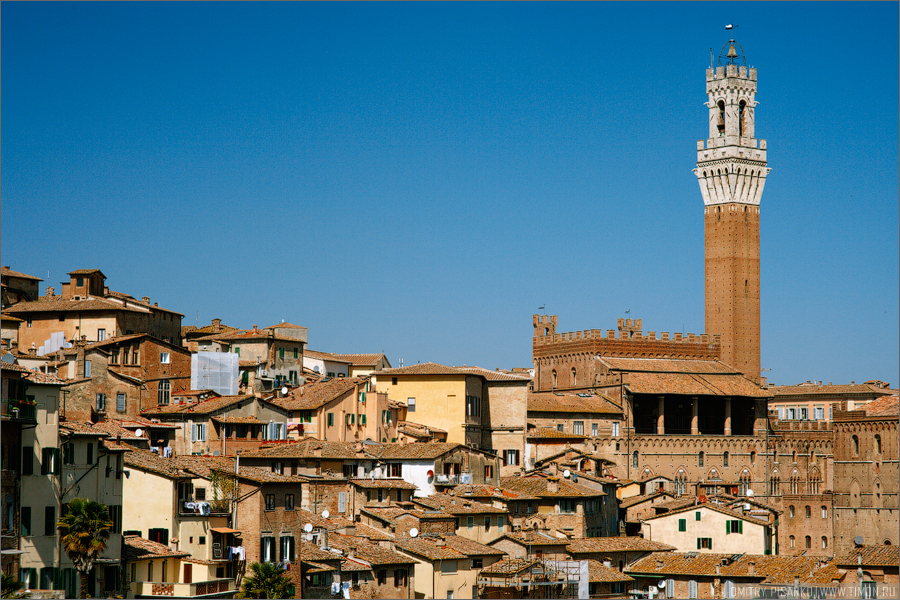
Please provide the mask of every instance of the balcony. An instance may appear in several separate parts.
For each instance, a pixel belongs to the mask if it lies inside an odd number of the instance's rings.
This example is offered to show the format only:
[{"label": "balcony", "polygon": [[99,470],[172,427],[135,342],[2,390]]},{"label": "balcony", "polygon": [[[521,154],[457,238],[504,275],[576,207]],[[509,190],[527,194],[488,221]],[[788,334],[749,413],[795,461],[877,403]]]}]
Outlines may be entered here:
[{"label": "balcony", "polygon": [[35,402],[27,400],[22,400],[10,399],[2,403],[2,419],[21,422],[36,423],[36,418],[37,406]]},{"label": "balcony", "polygon": [[183,499],[178,501],[178,510],[179,516],[189,516],[193,515],[202,516],[226,516],[230,514],[230,501],[226,500],[200,501],[193,501],[189,499]]},{"label": "balcony", "polygon": [[136,597],[232,597],[237,590],[234,580],[230,579],[218,579],[209,581],[190,583],[144,582],[131,582],[131,589]]},{"label": "balcony", "polygon": [[435,476],[435,485],[444,486],[454,486],[462,484],[472,484],[472,475],[469,473],[463,473],[461,474],[439,474]]}]

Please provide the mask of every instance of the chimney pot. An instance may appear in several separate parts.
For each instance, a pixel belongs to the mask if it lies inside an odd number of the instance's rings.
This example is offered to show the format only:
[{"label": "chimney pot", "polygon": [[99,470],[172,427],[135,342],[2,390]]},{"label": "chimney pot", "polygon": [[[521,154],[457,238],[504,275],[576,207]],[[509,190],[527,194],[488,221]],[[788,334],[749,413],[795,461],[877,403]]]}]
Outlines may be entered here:
[{"label": "chimney pot", "polygon": [[141,298],[144,303],[149,303],[150,301],[150,297],[148,296],[145,296]]}]

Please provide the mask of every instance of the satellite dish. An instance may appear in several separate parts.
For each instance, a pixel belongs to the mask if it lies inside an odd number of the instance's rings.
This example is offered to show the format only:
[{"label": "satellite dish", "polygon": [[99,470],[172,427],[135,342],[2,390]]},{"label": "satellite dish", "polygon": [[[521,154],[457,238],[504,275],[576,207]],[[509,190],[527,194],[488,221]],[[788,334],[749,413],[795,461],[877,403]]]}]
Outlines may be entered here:
[{"label": "satellite dish", "polygon": [[418,529],[414,527],[410,529],[409,533],[410,537],[414,537],[413,538],[417,537],[418,533]]},{"label": "satellite dish", "polygon": [[311,523],[307,523],[304,527],[304,530],[308,533],[310,533],[312,531],[313,527]]},{"label": "satellite dish", "polygon": [[746,493],[746,494],[748,497],[752,497],[754,493],[752,489],[748,489]]},{"label": "satellite dish", "polygon": [[864,541],[863,537],[861,536],[856,536],[853,541],[856,546],[862,546]]},{"label": "satellite dish", "polygon": [[143,432],[143,430],[139,428],[135,430],[135,436],[140,437],[142,436]]},{"label": "satellite dish", "polygon": [[289,389],[285,386],[281,388],[281,391],[282,395],[287,395],[289,390],[287,390]]},{"label": "satellite dish", "polygon": [[330,514],[331,513],[327,510],[324,510],[322,513],[322,517],[326,519],[329,518]]},{"label": "satellite dish", "polygon": [[569,478],[571,474],[569,470],[567,470],[569,469],[565,470],[563,474],[565,478]]},{"label": "satellite dish", "polygon": [[660,580],[657,585],[658,588],[660,589],[664,589],[666,586],[666,581],[664,580]]}]

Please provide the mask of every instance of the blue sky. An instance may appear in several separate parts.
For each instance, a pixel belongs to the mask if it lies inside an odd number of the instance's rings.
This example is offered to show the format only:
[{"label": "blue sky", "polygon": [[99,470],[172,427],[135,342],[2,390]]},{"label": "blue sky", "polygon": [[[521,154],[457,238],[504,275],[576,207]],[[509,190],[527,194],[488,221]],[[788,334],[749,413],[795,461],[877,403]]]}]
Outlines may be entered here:
[{"label": "blue sky", "polygon": [[894,3],[499,3],[495,4],[93,3],[2,3],[2,262],[57,287],[74,268],[101,268],[110,287],[185,313],[184,324],[207,324],[214,317],[239,328],[288,321],[309,327],[310,348],[338,352],[386,352],[393,365],[430,361],[507,368],[531,364],[531,316],[541,306],[559,317],[560,331],[614,328],[618,317],[642,317],[645,330],[703,332],[703,204],[694,174],[696,140],[706,137],[705,67],[728,39],[728,22],[759,76],[756,136],[768,140],[770,174],[762,200],[762,362],[771,383],[881,379],[900,385],[898,275],[898,5]]}]

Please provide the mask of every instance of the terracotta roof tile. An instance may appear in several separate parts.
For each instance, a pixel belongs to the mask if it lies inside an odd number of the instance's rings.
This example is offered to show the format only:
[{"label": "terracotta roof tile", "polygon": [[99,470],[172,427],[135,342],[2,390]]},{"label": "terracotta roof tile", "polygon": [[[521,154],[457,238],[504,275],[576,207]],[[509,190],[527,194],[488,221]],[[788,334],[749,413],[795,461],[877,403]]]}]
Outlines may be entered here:
[{"label": "terracotta roof tile", "polygon": [[[496,539],[509,539],[524,545],[539,546],[564,546],[569,542],[568,538],[563,538],[554,536],[547,532],[541,531],[518,531],[507,533]],[[595,538],[598,539],[613,539],[611,538]],[[498,540],[496,540],[490,543],[494,543]]]},{"label": "terracotta roof tile", "polygon": [[229,417],[213,416],[211,420],[218,423],[235,424],[263,424],[266,423],[253,416]]},{"label": "terracotta roof tile", "polygon": [[633,393],[658,393],[701,395],[761,397],[772,397],[772,392],[761,388],[731,367],[719,361],[707,360],[662,359],[648,358],[625,358],[602,356],[598,360],[612,370],[629,372],[625,380],[626,387]]},{"label": "terracotta roof tile", "polygon": [[674,546],[649,540],[638,536],[630,536],[628,537],[602,537],[573,539],[568,541],[566,547],[570,553],[575,554],[613,552],[653,552],[675,550]]},{"label": "terracotta roof tile", "polygon": [[0,269],[0,275],[4,276],[21,278],[34,280],[39,281],[44,281],[41,278],[29,275],[11,270],[8,266],[3,266]]},{"label": "terracotta roof tile", "polygon": [[803,383],[795,385],[770,385],[769,390],[773,392],[776,400],[785,397],[827,395],[843,396],[864,395],[891,395],[896,394],[898,390],[889,388],[884,388],[871,384],[828,384],[824,385],[809,383]]},{"label": "terracotta roof tile", "polygon": [[574,393],[548,392],[528,392],[528,412],[564,412],[604,414],[622,414],[622,408],[614,403],[609,397],[595,393],[585,395],[589,397],[580,396]]},{"label": "terracotta roof tile", "polygon": [[298,550],[297,556],[302,558],[304,562],[312,561],[316,562],[337,561],[343,560],[344,557],[340,555],[320,549],[314,542],[302,541]]},{"label": "terracotta roof tile", "polygon": [[521,500],[537,500],[539,497],[517,490],[484,484],[464,484],[457,486],[447,493],[451,495],[459,497],[490,498],[504,501]]},{"label": "terracotta roof tile", "polygon": [[539,439],[559,439],[582,440],[587,439],[587,436],[571,433],[563,432],[547,427],[534,427],[528,431],[526,438]]},{"label": "terracotta roof tile", "polygon": [[386,354],[380,353],[358,354],[343,354],[331,353],[330,355],[343,362],[348,362],[352,365],[357,366],[374,366],[380,363],[383,358],[387,362]]},{"label": "terracotta roof tile", "polygon": [[600,562],[596,560],[588,560],[589,580],[592,583],[596,583],[607,582],[612,583],[633,581],[633,578],[615,569],[605,566]]},{"label": "terracotta roof tile", "polygon": [[325,352],[321,352],[308,349],[304,351],[304,357],[316,359],[327,360],[333,362],[340,362],[348,364],[352,364],[347,360],[343,360],[336,358],[336,356],[331,353]]},{"label": "terracotta roof tile", "polygon": [[242,456],[256,458],[322,458],[345,459],[366,459],[371,458],[367,451],[371,444],[363,444],[363,450],[360,454],[356,452],[356,444],[349,442],[329,442],[308,438],[295,442],[289,442],[270,445],[263,445],[258,451],[242,453]]},{"label": "terracotta roof tile", "polygon": [[238,395],[234,396],[222,396],[208,399],[200,402],[180,404],[171,404],[144,410],[142,414],[149,415],[190,414],[208,414],[227,407],[245,400],[254,400],[254,396],[250,395]]},{"label": "terracotta roof tile", "polygon": [[447,512],[443,512],[439,510],[426,510],[421,507],[411,508],[404,508],[397,506],[390,506],[386,507],[365,507],[360,510],[387,523],[391,523],[399,517],[408,514],[420,520],[440,520],[455,519],[455,516]]},{"label": "terracotta roof tile", "polygon": [[836,559],[836,564],[840,566],[847,566],[855,569],[860,565],[867,566],[891,566],[896,567],[900,566],[900,546],[892,545],[871,545],[867,546],[855,547],[846,555]]},{"label": "terracotta roof tile", "polygon": [[627,508],[647,501],[651,501],[661,497],[666,497],[673,498],[671,493],[663,491],[664,492],[655,492],[650,494],[644,495],[633,496],[620,501],[619,506],[621,508]]},{"label": "terracotta roof tile", "polygon": [[274,329],[278,328],[297,329],[308,329],[305,327],[286,322],[282,322],[277,324],[266,327],[263,329]]},{"label": "terracotta roof tile", "polygon": [[366,538],[333,533],[328,536],[329,546],[344,550],[346,555],[351,546],[355,546],[354,557],[365,561],[374,566],[400,564],[411,564],[416,561],[392,551],[371,543]]},{"label": "terracotta roof tile", "polygon": [[900,399],[897,394],[889,396],[885,396],[869,402],[862,407],[868,417],[879,416],[898,416],[900,413],[898,410],[898,402]]},{"label": "terracotta roof tile", "polygon": [[515,374],[502,371],[486,369],[481,367],[473,366],[465,366],[461,367],[454,367],[459,371],[471,374],[483,376],[487,381],[513,381],[525,384],[531,381],[531,377],[527,375]]},{"label": "terracotta roof tile", "polygon": [[[843,579],[847,571],[839,569],[831,563],[823,562],[822,557],[802,556],[731,554],[723,554],[700,552],[655,552],[638,560],[625,568],[625,573],[654,576],[667,575],[692,575],[712,577],[754,578],[762,579],[761,584],[780,585],[793,584],[796,577],[800,577],[800,585],[827,585]],[[749,562],[755,562],[755,575],[749,575]]]},{"label": "terracotta roof tile", "polygon": [[548,497],[592,497],[603,496],[606,492],[577,484],[565,479],[561,476],[558,477],[558,491],[554,492],[549,491],[551,482],[547,477],[539,475],[504,477],[500,479],[500,487],[522,493],[543,498]]},{"label": "terracotta roof tile", "polygon": [[327,381],[311,383],[292,389],[287,396],[271,399],[272,403],[288,410],[315,410],[344,395],[358,385],[366,382],[368,378],[333,378]]},{"label": "terracotta roof tile", "polygon": [[173,551],[169,546],[159,543],[134,535],[125,535],[123,538],[123,559],[127,561],[173,557],[189,557],[190,553]]},{"label": "terracotta roof tile", "polygon": [[5,362],[0,362],[0,368],[4,371],[11,371],[23,373],[31,373],[31,370],[21,365],[12,363],[8,363],[4,361]]},{"label": "terracotta roof tile", "polygon": [[30,371],[25,378],[29,381],[33,383],[47,385],[64,385],[68,383],[68,381],[59,377],[55,374],[45,373],[38,371]]},{"label": "terracotta roof tile", "polygon": [[542,561],[538,560],[518,558],[511,558],[507,557],[496,562],[485,568],[480,571],[481,576],[500,575],[504,576],[517,574],[532,568],[533,566],[542,566]]},{"label": "terracotta roof tile", "polygon": [[415,538],[403,537],[396,538],[395,546],[403,550],[424,557],[430,560],[457,560],[466,559],[471,556],[480,556],[501,555],[505,552],[455,535],[444,535],[442,536],[424,536]]},{"label": "terracotta roof tile", "polygon": [[402,444],[396,443],[386,444],[382,444],[380,452],[375,456],[382,460],[401,460],[405,459],[418,460],[432,460],[454,450],[462,445],[457,443],[437,442],[427,442],[425,443],[414,443]]},{"label": "terracotta roof tile", "polygon": [[375,479],[363,478],[354,478],[350,480],[351,484],[362,488],[401,489],[408,489],[413,490],[418,489],[416,485],[402,479],[392,478]]},{"label": "terracotta roof tile", "polygon": [[437,493],[430,496],[422,497],[414,497],[412,501],[416,504],[427,509],[440,511],[455,515],[496,514],[507,514],[506,510],[494,507],[488,504],[456,497],[448,494]]}]

